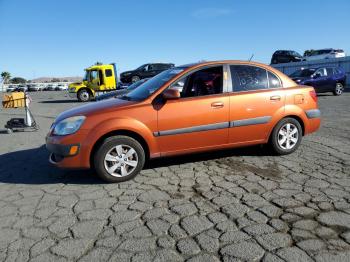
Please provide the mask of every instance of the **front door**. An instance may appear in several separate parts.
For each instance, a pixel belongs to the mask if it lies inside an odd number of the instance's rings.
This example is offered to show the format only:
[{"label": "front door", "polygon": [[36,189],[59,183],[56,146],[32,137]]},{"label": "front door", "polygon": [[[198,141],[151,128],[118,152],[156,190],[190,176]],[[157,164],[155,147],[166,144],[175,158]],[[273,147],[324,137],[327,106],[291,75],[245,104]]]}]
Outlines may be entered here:
[{"label": "front door", "polygon": [[229,142],[233,144],[264,141],[268,136],[271,129],[271,120],[277,111],[284,112],[285,95],[281,87],[281,82],[279,78],[271,72],[259,67],[247,65],[232,65],[230,68],[232,83],[232,88],[233,92],[230,95],[230,119]]},{"label": "front door", "polygon": [[88,87],[94,90],[98,90],[100,86],[100,78],[99,71],[97,70],[91,70],[89,75],[89,80],[87,84]]},{"label": "front door", "polygon": [[311,84],[315,89],[318,92],[323,92],[327,91],[328,81],[327,73],[325,69],[326,68],[319,68],[314,74],[312,79]]},{"label": "front door", "polygon": [[158,131],[156,134],[162,154],[165,155],[181,151],[209,148],[222,145],[228,143],[229,98],[223,90],[223,66],[217,66],[199,70],[188,75],[178,81],[169,87],[179,89],[181,94],[181,98],[174,100],[168,100],[158,111]]}]

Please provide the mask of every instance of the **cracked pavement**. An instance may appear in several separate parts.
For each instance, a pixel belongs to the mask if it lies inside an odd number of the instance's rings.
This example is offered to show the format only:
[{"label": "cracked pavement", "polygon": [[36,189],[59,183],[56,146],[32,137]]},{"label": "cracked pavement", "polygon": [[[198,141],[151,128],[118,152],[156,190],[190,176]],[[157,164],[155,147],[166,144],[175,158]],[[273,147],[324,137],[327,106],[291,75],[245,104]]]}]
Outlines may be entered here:
[{"label": "cracked pavement", "polygon": [[[90,171],[70,171],[57,169],[48,163],[48,154],[43,145],[45,136],[55,116],[62,111],[79,104],[61,92],[31,93],[33,100],[32,111],[41,128],[38,132],[15,133],[10,135],[0,133],[0,261],[201,261],[349,261],[350,247],[350,92],[338,97],[328,94],[319,96],[319,104],[323,118],[322,126],[318,132],[304,138],[300,147],[294,154],[286,156],[270,156],[265,149],[259,146],[152,161],[134,180],[118,184],[104,184]],[[22,109],[6,110],[0,110],[0,123],[2,127],[10,117],[23,117]]]}]

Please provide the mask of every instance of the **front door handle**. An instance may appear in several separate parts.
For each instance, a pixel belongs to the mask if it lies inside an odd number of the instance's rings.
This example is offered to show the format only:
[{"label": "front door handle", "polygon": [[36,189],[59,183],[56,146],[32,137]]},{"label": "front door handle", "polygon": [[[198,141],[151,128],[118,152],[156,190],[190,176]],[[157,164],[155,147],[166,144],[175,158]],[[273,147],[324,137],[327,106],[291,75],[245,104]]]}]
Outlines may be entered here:
[{"label": "front door handle", "polygon": [[213,102],[211,105],[212,108],[220,108],[224,107],[224,103],[222,102]]},{"label": "front door handle", "polygon": [[281,100],[281,96],[275,95],[277,96],[272,96],[271,95],[270,100],[275,101],[280,101]]}]

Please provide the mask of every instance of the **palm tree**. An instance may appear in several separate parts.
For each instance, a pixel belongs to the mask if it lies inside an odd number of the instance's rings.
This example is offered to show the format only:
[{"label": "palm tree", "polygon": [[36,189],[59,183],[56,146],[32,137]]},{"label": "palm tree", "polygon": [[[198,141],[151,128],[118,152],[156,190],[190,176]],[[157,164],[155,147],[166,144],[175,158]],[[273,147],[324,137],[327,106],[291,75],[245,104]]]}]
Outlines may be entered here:
[{"label": "palm tree", "polygon": [[11,77],[11,74],[8,72],[5,71],[1,73],[1,77],[4,81],[4,84],[8,83]]}]

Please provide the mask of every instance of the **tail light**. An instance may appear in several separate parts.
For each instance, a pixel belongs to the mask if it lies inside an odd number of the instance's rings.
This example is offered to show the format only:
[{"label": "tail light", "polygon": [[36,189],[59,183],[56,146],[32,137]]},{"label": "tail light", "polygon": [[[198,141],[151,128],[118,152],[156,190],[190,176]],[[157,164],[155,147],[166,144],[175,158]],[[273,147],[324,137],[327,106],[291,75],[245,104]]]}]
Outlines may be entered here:
[{"label": "tail light", "polygon": [[310,95],[313,100],[317,103],[318,101],[317,95],[314,89],[308,93],[310,94]]}]

